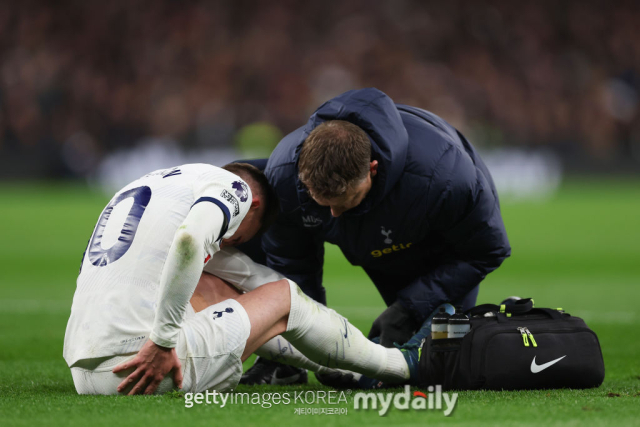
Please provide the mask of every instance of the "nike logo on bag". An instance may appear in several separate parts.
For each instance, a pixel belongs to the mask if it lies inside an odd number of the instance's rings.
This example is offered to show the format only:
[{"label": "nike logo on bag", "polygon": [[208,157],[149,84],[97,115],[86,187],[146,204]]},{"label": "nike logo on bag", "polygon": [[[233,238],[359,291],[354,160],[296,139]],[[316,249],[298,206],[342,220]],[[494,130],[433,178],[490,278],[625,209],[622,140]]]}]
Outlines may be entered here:
[{"label": "nike logo on bag", "polygon": [[537,365],[536,362],[536,357],[532,360],[531,367],[531,372],[534,373],[538,373],[544,370],[553,365],[561,360],[566,357],[566,355],[559,358],[543,364],[541,365]]}]

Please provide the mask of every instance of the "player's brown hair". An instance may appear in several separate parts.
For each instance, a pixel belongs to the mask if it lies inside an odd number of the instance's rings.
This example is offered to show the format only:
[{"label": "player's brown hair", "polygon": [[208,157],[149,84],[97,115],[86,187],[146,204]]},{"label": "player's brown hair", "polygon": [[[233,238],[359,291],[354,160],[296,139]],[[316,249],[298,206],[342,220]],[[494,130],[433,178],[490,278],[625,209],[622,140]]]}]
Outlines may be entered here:
[{"label": "player's brown hair", "polygon": [[264,173],[254,166],[247,163],[231,163],[221,167],[224,169],[238,176],[248,183],[251,188],[253,194],[257,195],[264,207],[261,227],[258,234],[264,233],[275,221],[279,212],[279,202],[276,193],[269,183]]},{"label": "player's brown hair", "polygon": [[358,184],[366,177],[370,170],[371,152],[371,143],[366,133],[359,127],[349,122],[340,120],[333,120],[322,123],[311,132],[304,142],[300,151],[298,166],[299,179],[305,185],[312,195],[324,198],[331,198],[341,196],[350,188]]}]

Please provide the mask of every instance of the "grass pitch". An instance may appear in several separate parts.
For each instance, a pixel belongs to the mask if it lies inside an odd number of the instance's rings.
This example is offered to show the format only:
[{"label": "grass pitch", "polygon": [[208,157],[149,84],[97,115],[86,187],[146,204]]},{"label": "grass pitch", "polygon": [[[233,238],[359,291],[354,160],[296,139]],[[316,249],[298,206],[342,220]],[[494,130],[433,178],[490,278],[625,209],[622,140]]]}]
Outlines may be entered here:
[{"label": "grass pitch", "polygon": [[[255,405],[229,406],[197,405],[187,410],[182,395],[122,397],[77,396],[62,354],[63,338],[81,257],[100,212],[109,199],[74,185],[0,185],[0,425],[145,425],[172,423],[176,425],[309,425],[404,425],[423,424],[472,425],[640,425],[640,416],[640,246],[640,181],[585,181],[572,180],[550,200],[531,202],[503,202],[503,213],[514,254],[482,284],[478,303],[495,302],[508,295],[533,296],[539,306],[563,307],[570,313],[584,318],[600,337],[606,368],[606,380],[599,389],[510,392],[461,392],[453,415],[445,419],[441,411],[401,411],[393,409],[383,418],[374,411],[354,411],[352,398],[336,407],[348,409],[347,415],[295,415],[295,409],[315,406],[306,404],[275,405],[268,409]],[[336,248],[328,246],[325,279],[329,304],[366,332],[385,305],[360,269],[348,265]],[[267,393],[325,389],[312,378],[306,387],[239,387],[238,391]]]}]

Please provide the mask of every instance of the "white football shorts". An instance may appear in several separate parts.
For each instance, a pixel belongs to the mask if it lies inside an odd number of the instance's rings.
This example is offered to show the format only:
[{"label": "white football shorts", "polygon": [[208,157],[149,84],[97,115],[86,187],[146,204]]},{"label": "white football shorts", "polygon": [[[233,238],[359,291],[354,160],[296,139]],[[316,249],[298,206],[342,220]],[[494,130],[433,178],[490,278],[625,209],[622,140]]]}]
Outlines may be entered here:
[{"label": "white football shorts", "polygon": [[[249,318],[244,308],[236,300],[230,299],[211,306],[196,314],[190,303],[179,336],[176,351],[182,365],[183,377],[183,391],[196,393],[208,390],[226,391],[237,386],[243,371],[241,357],[251,330]],[[112,368],[123,362],[134,358],[136,353],[131,354],[80,360],[70,368],[76,389],[79,394],[92,394],[107,395],[118,394],[115,388],[132,372],[133,368],[116,374],[112,373]],[[155,392],[159,394],[175,389],[172,373],[169,373]],[[126,389],[124,395],[131,389]]]}]

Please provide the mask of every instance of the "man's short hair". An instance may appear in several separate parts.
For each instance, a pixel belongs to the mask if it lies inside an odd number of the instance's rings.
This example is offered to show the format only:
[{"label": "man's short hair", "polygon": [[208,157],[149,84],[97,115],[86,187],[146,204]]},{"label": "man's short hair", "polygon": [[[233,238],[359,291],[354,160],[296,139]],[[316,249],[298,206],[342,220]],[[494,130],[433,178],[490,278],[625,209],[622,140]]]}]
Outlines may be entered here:
[{"label": "man's short hair", "polygon": [[248,183],[251,188],[253,194],[257,196],[264,208],[261,227],[258,234],[264,233],[273,223],[276,219],[279,212],[279,204],[276,193],[269,183],[264,173],[254,166],[247,163],[231,163],[221,167],[224,169],[238,176]]},{"label": "man's short hair", "polygon": [[370,171],[371,153],[371,143],[366,133],[359,127],[349,122],[340,120],[331,120],[318,125],[309,135],[304,142],[300,151],[298,167],[299,178],[313,196],[318,196],[324,198],[334,198],[342,195],[350,188],[362,182]]}]

